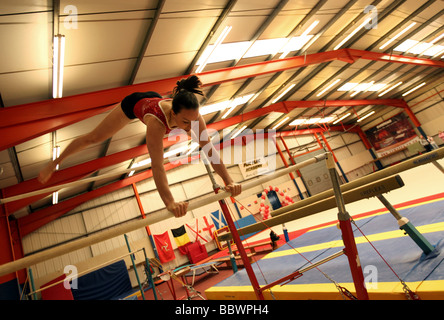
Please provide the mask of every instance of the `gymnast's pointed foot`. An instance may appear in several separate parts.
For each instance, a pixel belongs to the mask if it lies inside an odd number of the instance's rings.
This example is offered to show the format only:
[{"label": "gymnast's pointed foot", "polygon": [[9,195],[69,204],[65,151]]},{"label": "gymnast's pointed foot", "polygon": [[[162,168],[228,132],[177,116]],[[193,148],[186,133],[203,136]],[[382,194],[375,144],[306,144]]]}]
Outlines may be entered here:
[{"label": "gymnast's pointed foot", "polygon": [[37,179],[42,184],[44,184],[50,179],[54,172],[56,168],[57,164],[53,161],[51,161],[40,173]]}]

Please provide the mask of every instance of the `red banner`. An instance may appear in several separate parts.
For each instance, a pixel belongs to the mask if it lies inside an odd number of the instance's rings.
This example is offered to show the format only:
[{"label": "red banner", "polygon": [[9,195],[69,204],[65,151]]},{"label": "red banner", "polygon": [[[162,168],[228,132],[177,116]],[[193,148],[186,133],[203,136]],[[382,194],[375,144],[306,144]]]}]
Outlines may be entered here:
[{"label": "red banner", "polygon": [[158,252],[159,258],[162,263],[165,263],[175,259],[175,256],[168,233],[168,231],[167,231],[162,234],[154,235],[153,234],[154,241]]},{"label": "red banner", "polygon": [[419,139],[415,131],[408,118],[403,114],[399,114],[370,129],[365,132],[370,142],[373,146],[378,157],[383,157],[407,148],[411,144],[416,143]]}]

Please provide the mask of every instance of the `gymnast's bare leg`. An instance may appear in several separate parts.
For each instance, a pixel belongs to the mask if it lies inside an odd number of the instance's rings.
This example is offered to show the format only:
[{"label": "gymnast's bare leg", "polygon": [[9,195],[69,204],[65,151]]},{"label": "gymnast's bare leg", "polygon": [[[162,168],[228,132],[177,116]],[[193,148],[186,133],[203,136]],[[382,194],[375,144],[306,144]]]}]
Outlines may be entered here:
[{"label": "gymnast's bare leg", "polygon": [[103,141],[111,137],[131,121],[123,112],[119,103],[115,107],[96,128],[89,133],[82,136],[72,141],[56,160],[51,161],[39,174],[38,179],[43,185],[50,179],[56,168],[56,166],[61,164],[66,158],[84,149],[90,145]]}]

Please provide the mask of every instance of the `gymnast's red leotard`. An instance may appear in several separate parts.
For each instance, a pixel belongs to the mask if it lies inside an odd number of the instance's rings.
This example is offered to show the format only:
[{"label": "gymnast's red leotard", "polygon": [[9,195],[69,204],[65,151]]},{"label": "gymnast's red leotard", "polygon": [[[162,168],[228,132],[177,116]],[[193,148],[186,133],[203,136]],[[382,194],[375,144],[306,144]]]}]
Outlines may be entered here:
[{"label": "gymnast's red leotard", "polygon": [[165,134],[170,133],[171,129],[168,124],[165,113],[158,103],[165,100],[169,100],[171,99],[155,98],[145,98],[138,101],[135,105],[133,111],[134,111],[134,115],[138,118],[143,122],[144,117],[146,114],[150,114],[156,118],[164,125],[166,130]]}]

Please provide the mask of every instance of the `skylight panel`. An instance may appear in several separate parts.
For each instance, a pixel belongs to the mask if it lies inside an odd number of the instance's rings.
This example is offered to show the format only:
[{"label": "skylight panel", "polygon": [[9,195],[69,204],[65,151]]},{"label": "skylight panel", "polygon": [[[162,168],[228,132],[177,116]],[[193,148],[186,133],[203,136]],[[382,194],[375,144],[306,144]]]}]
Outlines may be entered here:
[{"label": "skylight panel", "polygon": [[412,39],[408,39],[406,40],[396,47],[395,46],[394,51],[405,52],[409,49],[416,45],[419,41],[411,40]]},{"label": "skylight panel", "polygon": [[230,112],[237,106],[243,104],[247,102],[252,98],[254,94],[248,94],[250,95],[240,96],[242,97],[237,97],[233,100],[227,100],[220,102],[208,105],[203,106],[199,108],[199,114],[204,115],[224,110],[228,108],[232,109],[231,110]]},{"label": "skylight panel", "polygon": [[431,43],[425,42],[421,42],[414,40],[408,39],[395,48],[394,47],[394,51],[422,55],[433,56],[444,50],[444,46],[440,45],[434,45],[435,41],[429,42]]},{"label": "skylight panel", "polygon": [[366,83],[352,83],[350,82],[343,85],[339,88],[338,87],[337,91],[352,91],[356,92],[367,91],[378,91],[387,85],[385,84],[387,83],[376,83],[372,82]]},{"label": "skylight panel", "polygon": [[272,52],[276,50],[276,48],[280,48],[285,45],[285,43],[287,39],[283,38],[274,38],[276,39],[257,40],[248,51],[245,55],[245,58],[271,54]]},{"label": "skylight panel", "polygon": [[305,36],[294,37],[289,40],[286,38],[280,38],[260,40],[255,41],[253,45],[248,41],[228,43],[221,44],[213,51],[214,45],[209,45],[205,50],[196,64],[199,66],[206,61],[206,63],[213,63],[225,61],[236,60],[242,57],[247,58],[265,55],[275,54],[285,52],[295,51],[300,49],[314,36],[310,35],[303,35]]},{"label": "skylight panel", "polygon": [[200,107],[199,111],[201,115],[205,115],[208,114],[222,110],[226,109],[230,103],[229,99],[228,101],[224,101],[217,103]]},{"label": "skylight panel", "polygon": [[421,54],[429,56],[434,56],[438,54],[443,51],[444,51],[444,46],[440,45],[435,45],[433,46]]}]

